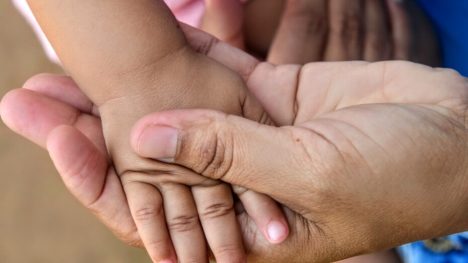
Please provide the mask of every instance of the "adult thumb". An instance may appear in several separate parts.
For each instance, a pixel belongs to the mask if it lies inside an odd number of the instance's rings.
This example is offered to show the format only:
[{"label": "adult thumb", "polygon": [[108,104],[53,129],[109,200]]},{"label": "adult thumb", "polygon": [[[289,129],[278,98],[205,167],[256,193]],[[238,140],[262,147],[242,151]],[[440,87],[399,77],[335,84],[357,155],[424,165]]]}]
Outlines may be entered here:
[{"label": "adult thumb", "polygon": [[298,144],[290,128],[286,127],[279,128],[260,124],[237,116],[229,115],[220,112],[204,110],[178,110],[152,114],[145,117],[136,124],[131,135],[131,143],[135,151],[141,156],[179,165],[186,167],[201,175],[212,179],[221,180],[231,184],[241,186],[271,196],[280,200],[287,197],[280,195],[287,183],[293,184],[295,180],[288,182],[287,178],[293,179],[294,175],[304,174],[299,170],[303,169],[306,158],[301,158],[304,154],[304,150]]}]

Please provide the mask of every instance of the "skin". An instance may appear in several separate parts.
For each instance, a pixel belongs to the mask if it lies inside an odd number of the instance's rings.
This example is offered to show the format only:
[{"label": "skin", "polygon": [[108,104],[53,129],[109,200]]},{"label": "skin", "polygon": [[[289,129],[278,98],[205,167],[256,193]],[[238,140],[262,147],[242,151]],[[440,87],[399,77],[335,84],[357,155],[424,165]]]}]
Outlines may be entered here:
[{"label": "skin", "polygon": [[[274,246],[265,241],[256,227],[245,213],[238,214],[251,262],[325,262],[390,247],[411,241],[449,234],[467,229],[466,193],[468,184],[466,117],[468,81],[452,71],[431,68],[404,62],[389,62],[370,64],[360,62],[311,64],[304,66],[276,66],[258,61],[221,43],[214,43],[206,53],[244,76],[249,88],[259,99],[270,114],[282,127],[265,126],[231,115],[209,110],[182,110],[157,113],[144,118],[133,128],[132,145],[139,154],[154,159],[172,156],[173,161],[195,171],[202,171],[201,166],[216,167],[221,169],[206,169],[203,175],[246,186],[271,195],[284,204],[291,228],[291,235],[283,244]],[[92,105],[68,77],[40,76],[24,85],[30,90],[21,89],[10,92],[1,103],[1,116],[9,127],[32,140],[47,145],[52,158],[68,188],[86,207],[90,208],[112,229],[123,232],[124,238],[134,244],[138,239],[129,211],[125,209],[124,194],[115,176],[84,165],[79,176],[70,171],[73,164],[103,154],[96,145],[103,141],[98,116],[92,114]],[[174,128],[177,132],[177,150],[169,152],[160,151],[161,139],[155,146],[153,138],[160,136],[161,126]],[[55,110],[58,106],[75,112],[80,120],[95,120],[89,125],[72,121]],[[210,162],[207,156],[187,154],[199,150],[217,154],[219,162]],[[214,151],[213,137],[222,141],[226,151]],[[207,36],[202,34],[190,35],[201,43],[214,42]],[[300,69],[302,78],[298,84],[295,80]],[[231,157],[234,165],[222,165]],[[245,74],[245,68],[255,69],[249,74]],[[293,95],[298,89],[300,102]],[[67,147],[60,147],[67,141]]]},{"label": "skin", "polygon": [[[281,262],[326,262],[387,248],[416,240],[468,230],[466,206],[468,183],[468,142],[466,115],[468,104],[468,81],[453,71],[436,69],[403,62],[386,62],[371,64],[358,62],[339,64],[310,64],[301,68],[275,67],[269,64],[259,64],[250,77],[249,86],[280,91],[276,97],[270,92],[263,100],[262,92],[256,93],[274,119],[281,127],[266,126],[228,114],[209,110],[179,110],[152,114],[139,122],[132,133],[132,146],[142,156],[184,166],[207,177],[243,186],[270,196],[288,208],[287,212],[291,228],[291,234],[287,241],[278,246],[266,262],[271,262],[283,255]],[[266,255],[265,248],[246,232],[246,241],[253,254]],[[261,80],[267,75],[273,81],[267,86]],[[195,155],[203,151],[207,155]],[[154,138],[160,138],[155,144]]]},{"label": "skin", "polygon": [[261,0],[250,1],[245,5],[240,4],[238,0],[206,0],[207,8],[202,25],[203,30],[210,33],[220,39],[237,47],[245,49],[274,64],[304,64],[315,61],[336,61],[359,60],[372,61],[393,60],[408,60],[434,66],[439,64],[439,50],[437,38],[428,19],[415,2],[411,0],[400,3],[394,0]]},{"label": "skin", "polygon": [[[180,27],[163,1],[145,0],[132,1],[122,0],[96,1],[52,0],[30,0],[29,3],[41,26],[57,52],[65,68],[92,102],[101,119],[105,148],[100,148],[100,152],[109,152],[109,158],[101,156],[86,161],[90,167],[114,173],[120,178],[130,210],[143,243],[153,262],[207,262],[210,249],[218,262],[245,262],[245,255],[241,233],[236,219],[232,190],[230,185],[200,177],[191,181],[193,172],[179,166],[151,161],[135,154],[130,145],[129,138],[131,128],[138,119],[151,112],[179,108],[209,108],[240,115],[262,123],[272,123],[256,99],[248,93],[241,78],[226,67],[200,54],[188,44]],[[287,237],[288,227],[282,212],[271,198],[239,188],[234,188],[247,211],[263,211],[250,214],[272,243],[280,243]],[[113,165],[112,169],[100,165],[104,160]],[[273,225],[276,236],[268,235]],[[73,115],[70,111],[62,110],[63,114]],[[208,46],[198,46],[202,52]],[[189,181],[175,179],[184,177]]]},{"label": "skin", "polygon": [[[364,4],[359,1],[336,1],[335,3],[331,3],[329,7],[331,13],[330,24],[331,32],[339,33],[338,27],[341,25],[334,22],[336,21],[341,21],[343,16],[352,19],[354,16],[347,16],[349,10],[359,12],[366,10],[366,17],[369,25],[378,25],[367,30],[368,36],[364,39],[370,39],[374,40],[379,38],[374,36],[379,36],[382,43],[381,45],[367,45],[368,41],[356,42],[360,38],[344,39],[340,35],[330,34],[327,35],[330,40],[327,41],[320,32],[312,32],[312,34],[307,35],[303,32],[307,29],[299,25],[308,23],[303,23],[303,20],[298,19],[298,14],[302,14],[306,11],[312,14],[317,13],[317,9],[322,13],[326,13],[325,6],[321,1],[312,2],[308,1],[304,2],[292,3],[294,1],[288,1],[283,15],[281,24],[272,46],[270,54],[270,61],[282,63],[290,62],[303,63],[320,59],[324,50],[327,53],[336,54],[332,56],[327,55],[322,59],[329,60],[340,60],[353,59],[352,54],[360,51],[360,47],[364,45],[364,51],[361,53],[366,55],[361,56],[365,59],[370,60],[375,60],[375,56],[383,56],[384,53],[388,52],[382,49],[378,51],[374,50],[375,46],[384,47],[386,43],[392,43],[385,37],[389,37],[387,23],[383,21],[388,19],[383,1],[362,1],[366,3],[366,8],[362,8]],[[126,63],[130,61],[128,64],[122,63],[110,63],[111,52],[116,52],[115,50],[123,48],[121,45],[125,44],[124,41],[117,43],[114,41],[114,49],[110,49],[108,44],[105,41],[97,44],[102,46],[94,46],[88,50],[85,56],[75,53],[76,54],[70,53],[67,49],[59,53],[64,54],[64,56],[69,56],[69,58],[65,60],[66,67],[71,68],[70,72],[79,76],[74,78],[80,80],[81,87],[83,87],[87,94],[92,97],[94,102],[98,103],[97,109],[106,108],[99,104],[108,104],[107,101],[120,100],[121,97],[134,96],[135,94],[128,95],[125,88],[120,88],[125,81],[118,81],[118,83],[101,83],[100,88],[102,89],[96,90],[94,83],[89,82],[90,79],[99,83],[99,79],[103,79],[102,76],[108,76],[112,79],[120,80],[111,76],[117,72],[122,72],[133,71],[133,67],[138,69],[142,59],[144,65],[146,64],[145,60],[156,60],[160,56],[164,56],[164,52],[173,53],[172,48],[178,49],[177,44],[173,46],[165,44],[162,40],[158,42],[162,44],[158,52],[148,53],[150,56],[144,56],[144,54],[137,52],[144,49],[145,45],[152,41],[152,38],[140,37],[136,42],[140,49],[136,48],[134,49],[135,53],[130,56],[123,56],[119,59],[125,60]],[[241,19],[238,19],[242,14],[241,6],[238,1],[219,1],[213,0],[211,1],[207,1],[207,13],[205,16],[204,27],[210,31],[217,33],[220,38],[230,42],[238,46],[243,47],[243,41],[239,41],[242,37],[241,35],[231,33],[240,31],[242,25],[231,22],[236,20],[241,22]],[[265,197],[259,197],[254,194],[245,194],[243,189],[235,188],[242,193],[243,199],[244,201],[249,200],[247,210],[250,210],[250,214],[256,219],[258,224],[263,224],[264,228],[274,217],[280,218],[280,215],[270,201],[264,201]],[[59,42],[56,46],[72,46],[75,42],[67,42],[67,39],[73,39],[72,34],[79,35],[72,31],[67,31],[62,28],[56,28],[57,26],[50,23],[49,27],[51,28],[52,35],[57,34],[62,35],[69,34],[67,38],[57,38]],[[189,251],[186,256],[182,256],[182,258],[193,258],[197,252],[193,252],[198,248],[194,248],[188,242],[183,242],[184,238],[178,238],[179,242],[173,236],[180,236],[180,234],[172,234],[171,232],[172,237],[176,242],[175,247],[180,247],[178,251]],[[164,24],[165,26],[170,28],[170,18],[165,17],[163,7],[155,7],[154,17],[159,17],[154,20],[154,23]],[[104,64],[97,63],[93,62],[93,66],[92,71],[97,72],[100,74],[99,76],[93,75],[88,72],[82,72],[81,65],[92,59],[99,58],[99,55],[103,57]],[[182,230],[180,226],[186,227],[187,224],[192,224],[184,219],[190,219],[189,221],[195,216],[185,215],[174,215],[172,221],[176,221],[178,219],[184,218],[183,222],[179,222],[168,226],[176,228],[176,232]],[[167,194],[165,195],[170,197],[171,193],[180,197],[180,191],[176,191],[178,187],[173,187],[172,183],[166,184],[165,180],[163,179],[166,189],[172,189],[168,191],[160,191]],[[192,191],[195,196],[203,196],[194,200],[204,204],[210,203],[204,195],[197,191]],[[102,28],[94,29],[89,31],[101,35],[105,32],[112,32],[112,30],[104,30],[108,25],[104,24]],[[186,205],[187,201],[181,202],[182,203],[166,205],[170,207],[180,207],[180,210],[189,210]],[[262,209],[274,211],[269,215],[267,210],[265,215],[252,213],[258,211],[256,203],[261,205]],[[82,21],[68,21],[69,26],[80,23],[80,27],[94,28],[94,24],[83,25]],[[176,34],[170,34],[166,39],[172,40],[172,43],[178,43],[181,37]],[[283,7],[281,1],[277,1],[269,7],[278,11]],[[95,44],[92,37],[88,36],[85,36],[83,41],[87,46]],[[39,3],[39,11],[47,10],[50,11],[52,6],[47,7],[48,2],[44,5],[44,3]],[[248,9],[252,9],[254,10],[262,5],[261,1],[254,1],[254,4],[248,6]],[[223,195],[222,191],[211,190],[210,196]],[[395,14],[401,13],[403,9],[396,5],[393,9]],[[71,14],[70,12],[67,17],[77,17],[77,10],[73,9]],[[301,36],[307,37],[299,41],[284,41],[290,39],[296,39]],[[152,211],[146,207],[141,212],[147,217],[147,213]],[[226,246],[226,244],[218,245],[223,242],[218,239],[218,241],[214,241],[215,245],[213,246]],[[100,54],[103,49],[102,45],[105,46],[105,50],[109,50],[109,54]],[[400,26],[402,30],[409,25],[401,23],[397,25]],[[203,258],[207,256],[199,253],[194,257],[199,258]],[[151,32],[150,36],[160,37],[157,32]],[[116,128],[122,126],[118,124],[110,128],[112,130],[119,130]],[[148,230],[145,232],[157,232],[157,229],[149,230],[149,227],[144,227]],[[344,42],[357,43],[356,45],[344,45]],[[323,48],[323,43],[325,42],[329,43],[326,49]],[[126,156],[122,158],[127,161],[133,158]],[[47,20],[47,19],[54,20],[48,15],[45,23],[51,22]],[[153,181],[150,183],[159,185],[163,182],[156,182]],[[206,210],[211,206],[207,205],[202,210]],[[112,86],[111,90],[104,88],[107,86]],[[120,131],[122,138],[124,135],[125,131]],[[78,12],[83,12],[87,10],[86,7]],[[226,10],[232,10],[227,13],[231,16],[226,16]],[[147,243],[153,243],[155,240],[148,240]],[[226,200],[230,199],[225,191]],[[232,202],[228,202],[228,207],[232,206]],[[154,251],[160,250],[162,249],[154,247]],[[108,115],[115,115],[115,111],[111,110],[113,112]],[[123,145],[122,148],[127,148],[129,145]],[[153,200],[153,203],[156,203],[161,200]],[[129,119],[133,121],[134,117],[130,116]],[[90,21],[93,21],[93,17],[90,15]],[[114,18],[113,22],[117,24],[117,20]],[[210,28],[210,25],[217,25],[213,28]],[[191,239],[194,237],[190,235],[187,239]],[[145,222],[147,218],[140,218]],[[193,248],[192,252],[186,248]],[[63,11],[64,10],[59,10],[61,16]],[[231,257],[230,255],[222,257],[227,258]],[[350,49],[342,51],[345,47]],[[192,185],[200,183],[191,182]],[[143,205],[141,204],[138,206],[148,206],[147,204]],[[131,28],[126,28],[126,30],[131,31]],[[403,54],[400,58],[406,58]],[[117,146],[118,145],[123,143],[116,142]],[[92,53],[98,50],[100,51],[97,53]],[[144,192],[142,189],[140,197]],[[190,199],[188,194],[186,200]],[[237,25],[237,27],[232,27],[232,25]],[[108,39],[113,39],[110,35]],[[107,99],[108,95],[112,99]],[[136,103],[140,103],[138,98]],[[217,232],[214,228],[212,232]],[[200,234],[196,235],[200,239]],[[269,17],[274,17],[275,12],[273,12],[273,16]],[[118,150],[119,154],[123,151]],[[121,67],[112,67],[116,65]],[[161,256],[152,256],[157,258]],[[359,6],[360,9],[354,8]],[[254,5],[254,9],[250,7]],[[57,8],[53,11],[57,12]],[[310,15],[307,19],[311,19]],[[323,36],[320,38],[316,37],[318,36]],[[146,113],[142,110],[142,114]],[[150,248],[150,250],[150,256],[152,253]],[[169,19],[169,24],[166,23]],[[368,54],[373,54],[370,57]],[[284,42],[288,44],[283,45]],[[141,58],[138,60],[134,58]],[[274,242],[276,240],[269,240]],[[304,43],[308,43],[305,46]],[[80,62],[79,59],[83,59]],[[91,88],[85,88],[93,86]],[[176,95],[172,95],[173,98]],[[171,106],[166,108],[172,108]],[[119,116],[123,116],[121,113]],[[115,137],[119,137],[117,134]],[[216,240],[216,237],[212,238]],[[109,63],[111,67],[108,66]],[[139,75],[135,73],[134,75]],[[164,108],[165,105],[161,107]],[[134,114],[138,115],[139,113]]]}]

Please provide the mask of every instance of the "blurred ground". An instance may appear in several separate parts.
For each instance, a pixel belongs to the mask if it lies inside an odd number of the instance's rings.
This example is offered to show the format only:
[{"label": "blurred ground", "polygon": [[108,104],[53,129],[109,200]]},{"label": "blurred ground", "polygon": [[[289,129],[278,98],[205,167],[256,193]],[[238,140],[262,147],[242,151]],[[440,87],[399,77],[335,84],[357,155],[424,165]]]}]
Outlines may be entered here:
[{"label": "blurred ground", "polygon": [[[125,262],[149,262],[143,251],[124,246],[91,215],[74,200],[62,184],[45,151],[12,133],[0,121],[0,263],[79,263],[110,262],[114,263]],[[29,77],[38,72],[60,72],[59,68],[48,62],[32,32],[12,6],[8,0],[0,0],[0,98],[10,89],[17,88]]]}]

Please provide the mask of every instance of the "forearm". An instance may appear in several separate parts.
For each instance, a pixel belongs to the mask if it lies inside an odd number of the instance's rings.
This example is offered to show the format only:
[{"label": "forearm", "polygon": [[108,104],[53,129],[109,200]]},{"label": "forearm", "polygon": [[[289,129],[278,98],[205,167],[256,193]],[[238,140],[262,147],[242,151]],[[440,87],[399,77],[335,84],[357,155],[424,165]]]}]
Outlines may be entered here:
[{"label": "forearm", "polygon": [[[65,68],[78,83],[83,90],[94,102],[99,104],[111,98],[125,95],[129,88],[119,84],[120,79],[127,73],[155,63],[168,54],[176,51],[185,45],[185,39],[170,11],[162,0],[28,0],[31,7],[41,26],[56,50]],[[135,93],[134,89],[130,92]]]}]

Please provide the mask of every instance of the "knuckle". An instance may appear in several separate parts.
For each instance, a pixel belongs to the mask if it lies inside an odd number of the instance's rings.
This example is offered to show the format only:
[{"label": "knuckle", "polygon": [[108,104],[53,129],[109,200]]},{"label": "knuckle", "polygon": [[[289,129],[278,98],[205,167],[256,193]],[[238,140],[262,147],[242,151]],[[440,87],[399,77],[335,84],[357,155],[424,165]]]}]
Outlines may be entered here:
[{"label": "knuckle", "polygon": [[204,55],[207,55],[213,48],[213,47],[219,43],[219,41],[217,38],[213,37],[208,40],[210,41],[206,41],[202,43],[197,46],[195,46],[195,51]]},{"label": "knuckle", "polygon": [[168,219],[168,227],[171,231],[180,232],[185,232],[193,230],[197,228],[199,224],[199,222],[198,215],[182,215],[172,218]]},{"label": "knuckle", "polygon": [[233,158],[233,139],[229,132],[225,132],[219,128],[214,128],[213,134],[208,135],[208,140],[199,140],[201,143],[197,145],[192,153],[195,156],[199,156],[199,162],[194,164],[193,170],[202,175],[215,179],[221,179],[231,170]]},{"label": "knuckle", "polygon": [[245,262],[244,252],[243,252],[242,248],[235,244],[225,244],[223,245],[217,246],[212,248],[213,253],[215,257],[218,262],[227,262],[238,263]]},{"label": "knuckle", "polygon": [[218,203],[215,203],[210,205],[206,207],[200,212],[200,216],[202,220],[206,219],[210,219],[222,217],[227,215],[234,211],[234,207],[232,202],[222,202]]},{"label": "knuckle", "polygon": [[149,240],[144,243],[144,247],[148,252],[148,253],[152,259],[156,261],[161,256],[159,255],[167,253],[168,241],[168,240],[156,238],[156,239]]},{"label": "knuckle", "polygon": [[157,217],[163,213],[163,208],[160,206],[145,206],[135,210],[134,215],[134,219],[139,222],[145,222],[152,221]]},{"label": "knuckle", "polygon": [[138,248],[143,247],[143,245],[136,227],[134,226],[133,226],[129,228],[124,225],[118,225],[111,227],[111,229],[115,236],[125,244],[129,246]]}]

